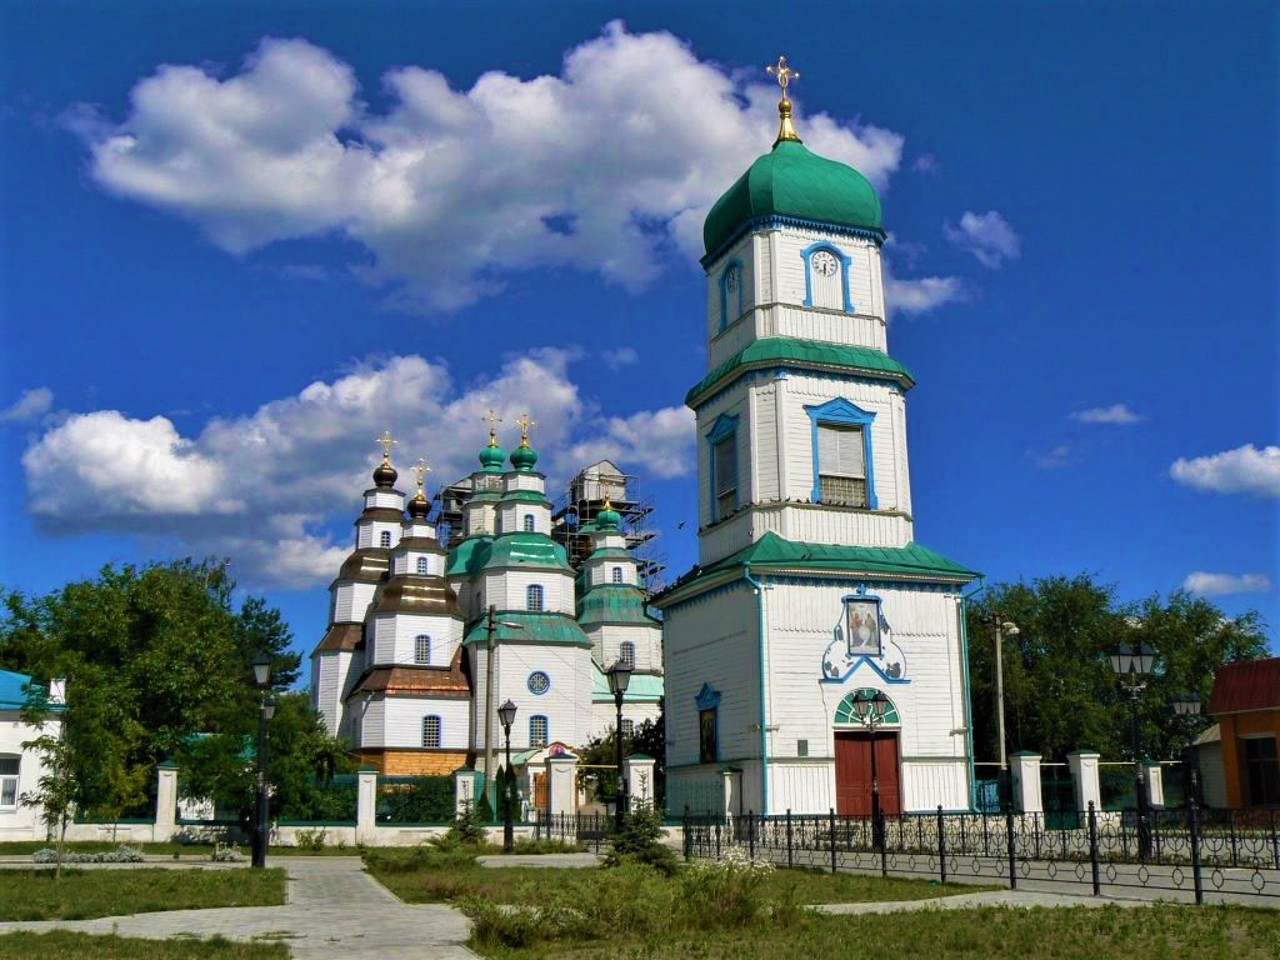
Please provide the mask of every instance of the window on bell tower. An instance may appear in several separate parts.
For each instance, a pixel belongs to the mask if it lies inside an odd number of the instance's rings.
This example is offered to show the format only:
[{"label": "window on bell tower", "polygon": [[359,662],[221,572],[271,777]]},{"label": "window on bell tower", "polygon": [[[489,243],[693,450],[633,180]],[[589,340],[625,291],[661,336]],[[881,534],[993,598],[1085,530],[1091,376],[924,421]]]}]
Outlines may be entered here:
[{"label": "window on bell tower", "polygon": [[866,465],[864,454],[863,426],[853,425],[818,424],[819,463],[819,502],[844,506],[867,507]]},{"label": "window on bell tower", "polygon": [[850,294],[849,271],[852,258],[827,242],[819,242],[806,247],[801,254],[804,261],[806,295],[802,305],[848,312],[854,312]]},{"label": "window on bell tower", "polygon": [[739,504],[738,481],[737,417],[723,413],[716,421],[706,438],[709,446],[711,499],[710,508],[710,521],[714,522],[726,518],[736,510]]},{"label": "window on bell tower", "polygon": [[743,295],[744,280],[742,264],[736,260],[729,263],[721,275],[720,284],[720,305],[719,330],[722,331],[735,322],[742,314],[744,300]]}]

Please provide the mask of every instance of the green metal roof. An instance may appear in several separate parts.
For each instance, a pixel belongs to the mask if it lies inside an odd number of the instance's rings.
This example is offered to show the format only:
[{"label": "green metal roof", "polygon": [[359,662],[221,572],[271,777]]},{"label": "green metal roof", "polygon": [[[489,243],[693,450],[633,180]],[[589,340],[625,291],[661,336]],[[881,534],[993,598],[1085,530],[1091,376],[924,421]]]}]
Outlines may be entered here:
[{"label": "green metal roof", "polygon": [[548,504],[549,502],[544,492],[530,490],[514,490],[501,494],[500,498],[500,502],[515,501],[535,502],[541,504]]},{"label": "green metal roof", "polygon": [[564,548],[546,535],[521,531],[500,535],[490,542],[486,556],[479,561],[483,568],[514,566],[520,565],[570,570]]},{"label": "green metal roof", "polygon": [[446,576],[460,576],[474,574],[480,570],[488,551],[480,549],[490,544],[490,538],[486,536],[476,536],[461,541],[454,549],[449,552],[446,567]]},{"label": "green metal roof", "polygon": [[757,218],[770,215],[783,215],[880,232],[882,227],[882,209],[876,190],[861,173],[846,165],[814,154],[798,141],[784,140],[777,143],[771,152],[756,159],[748,169],[714,204],[704,223],[704,245],[706,254],[711,254],[732,238],[742,226]]},{"label": "green metal roof", "polygon": [[685,403],[692,408],[708,393],[752,369],[773,367],[779,364],[850,373],[896,381],[906,388],[914,386],[915,381],[905,366],[881,351],[866,347],[836,344],[786,337],[771,337],[756,340],[711,371],[686,394]]},{"label": "green metal roof", "polygon": [[[624,697],[624,703],[655,703],[664,697],[664,679],[661,675],[632,673]],[[612,701],[613,695],[609,689],[607,675],[593,659],[593,700],[603,700]]]},{"label": "green metal roof", "polygon": [[[494,643],[556,645],[575,646],[590,649],[592,644],[575,621],[564,614],[552,612],[498,611],[494,631]],[[487,618],[481,618],[467,628],[464,640],[464,645],[482,645],[488,642]],[[516,628],[509,624],[520,624]]]},{"label": "green metal roof", "polygon": [[646,614],[647,601],[643,592],[637,587],[627,584],[602,584],[591,588],[579,597],[577,603],[577,619],[584,626],[597,623],[631,623],[649,626],[657,625],[658,621]]},{"label": "green metal roof", "polygon": [[769,531],[752,545],[704,569],[707,574],[748,563],[753,567],[794,567],[806,569],[895,574],[939,578],[966,582],[980,575],[919,544],[912,542],[901,548],[875,547],[807,543],[787,540]]}]

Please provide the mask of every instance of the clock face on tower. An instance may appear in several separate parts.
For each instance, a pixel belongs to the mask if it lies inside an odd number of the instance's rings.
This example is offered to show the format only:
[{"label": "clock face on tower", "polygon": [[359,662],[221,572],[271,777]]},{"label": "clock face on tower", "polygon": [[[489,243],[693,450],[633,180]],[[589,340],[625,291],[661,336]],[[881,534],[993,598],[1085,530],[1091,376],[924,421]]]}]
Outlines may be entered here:
[{"label": "clock face on tower", "polygon": [[811,258],[811,265],[813,270],[821,276],[829,277],[834,275],[837,271],[838,267],[838,263],[835,257],[829,251],[821,250],[814,253]]}]

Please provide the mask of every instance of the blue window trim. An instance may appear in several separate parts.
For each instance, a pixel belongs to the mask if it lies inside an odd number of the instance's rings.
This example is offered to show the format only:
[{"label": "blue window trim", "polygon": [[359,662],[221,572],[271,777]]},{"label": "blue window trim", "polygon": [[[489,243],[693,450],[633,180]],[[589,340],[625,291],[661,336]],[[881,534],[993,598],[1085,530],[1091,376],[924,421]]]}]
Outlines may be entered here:
[{"label": "blue window trim", "polygon": [[529,747],[535,746],[534,728],[534,724],[540,720],[544,726],[545,734],[542,740],[542,745],[551,744],[549,720],[546,715],[538,714],[530,715],[529,722]]},{"label": "blue window trim", "polygon": [[536,532],[536,520],[534,514],[523,514],[522,525],[523,532]]},{"label": "blue window trim", "polygon": [[[422,739],[423,747],[429,749],[439,749],[443,748],[444,739],[443,734],[443,724],[442,717],[438,715],[425,715],[422,720]],[[426,744],[427,736],[427,723],[431,720],[436,720],[437,736],[438,742],[434,748],[430,747]]]},{"label": "blue window trim", "polygon": [[704,682],[699,692],[695,698],[695,704],[699,710],[712,709],[718,709],[721,699],[721,693],[713,688],[708,682]]},{"label": "blue window trim", "polygon": [[[721,699],[721,693],[715,690],[708,682],[704,682],[695,700],[698,715],[699,733],[699,763],[719,762],[718,711]],[[701,714],[705,711],[711,711],[713,716],[714,733],[713,731],[714,756],[711,761],[702,760],[701,749]]]},{"label": "blue window trim", "polygon": [[[414,662],[417,664],[423,664],[430,665],[432,661],[432,648],[430,635],[426,634],[420,634],[415,636],[414,641]],[[425,658],[419,658],[418,653],[421,641],[426,641],[422,646],[425,652]]]},{"label": "blue window trim", "polygon": [[[711,522],[723,519],[718,515],[717,480],[715,466],[715,448],[718,443],[730,438],[734,438],[735,459],[738,457],[736,435],[739,417],[735,415],[721,414],[716,420],[705,438],[708,456],[709,495],[710,499],[709,514]],[[734,508],[741,502],[741,471],[739,470],[738,480],[734,495]]]},{"label": "blue window trim", "polygon": [[868,509],[878,509],[878,500],[875,489],[871,436],[871,427],[876,415],[862,409],[846,399],[839,397],[820,405],[804,406],[811,420],[811,431],[813,474],[812,502],[820,503],[820,471],[818,437],[819,424],[854,425],[862,427],[866,476]]},{"label": "blue window trim", "polygon": [[851,298],[850,285],[850,277],[851,257],[832,244],[826,241],[818,241],[803,249],[801,254],[805,267],[805,278],[806,292],[803,306],[813,307],[812,296],[811,258],[814,253],[822,250],[827,251],[840,260],[842,267],[841,276],[842,280],[843,310],[848,313],[855,312]]},{"label": "blue window trim", "polygon": [[719,292],[719,317],[718,330],[722,332],[741,315],[741,308],[738,312],[738,316],[728,317],[728,298],[727,281],[731,271],[735,269],[739,270],[739,307],[743,302],[742,290],[745,279],[745,272],[741,258],[735,257],[724,266],[718,282]]},{"label": "blue window trim", "polygon": [[[541,584],[529,584],[526,588],[526,611],[531,612],[542,612],[545,608],[545,590]],[[533,602],[536,595],[536,607]]]}]

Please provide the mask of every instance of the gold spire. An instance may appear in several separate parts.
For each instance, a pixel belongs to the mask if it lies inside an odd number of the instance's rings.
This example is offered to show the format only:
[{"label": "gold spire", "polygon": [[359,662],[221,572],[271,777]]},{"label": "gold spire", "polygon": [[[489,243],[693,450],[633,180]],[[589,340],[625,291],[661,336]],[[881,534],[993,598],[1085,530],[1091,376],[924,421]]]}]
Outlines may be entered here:
[{"label": "gold spire", "polygon": [[411,468],[416,478],[417,490],[416,499],[425,499],[425,476],[431,471],[424,458],[420,458]]},{"label": "gold spire", "polygon": [[613,510],[611,499],[611,490],[615,482],[614,478],[610,475],[598,474],[598,481],[603,486],[605,495],[604,500],[604,510]]},{"label": "gold spire", "polygon": [[488,447],[493,448],[498,447],[496,432],[496,425],[502,422],[502,418],[497,416],[493,409],[489,409],[487,416],[481,419],[487,420],[490,423]]},{"label": "gold spire", "polygon": [[770,65],[765,69],[768,74],[775,77],[782,91],[782,97],[778,106],[780,117],[779,133],[775,141],[774,146],[785,140],[801,142],[792,122],[791,103],[787,95],[788,88],[792,80],[798,79],[801,75],[788,65],[787,59],[784,55],[779,57],[776,65]]},{"label": "gold spire", "polygon": [[392,446],[398,445],[398,441],[393,438],[389,430],[384,430],[383,435],[374,441],[383,447],[383,462],[389,464],[389,457]]},{"label": "gold spire", "polygon": [[530,448],[529,439],[529,431],[531,427],[537,426],[536,421],[531,420],[527,412],[514,421],[521,429],[521,435],[520,446],[526,448]]}]

